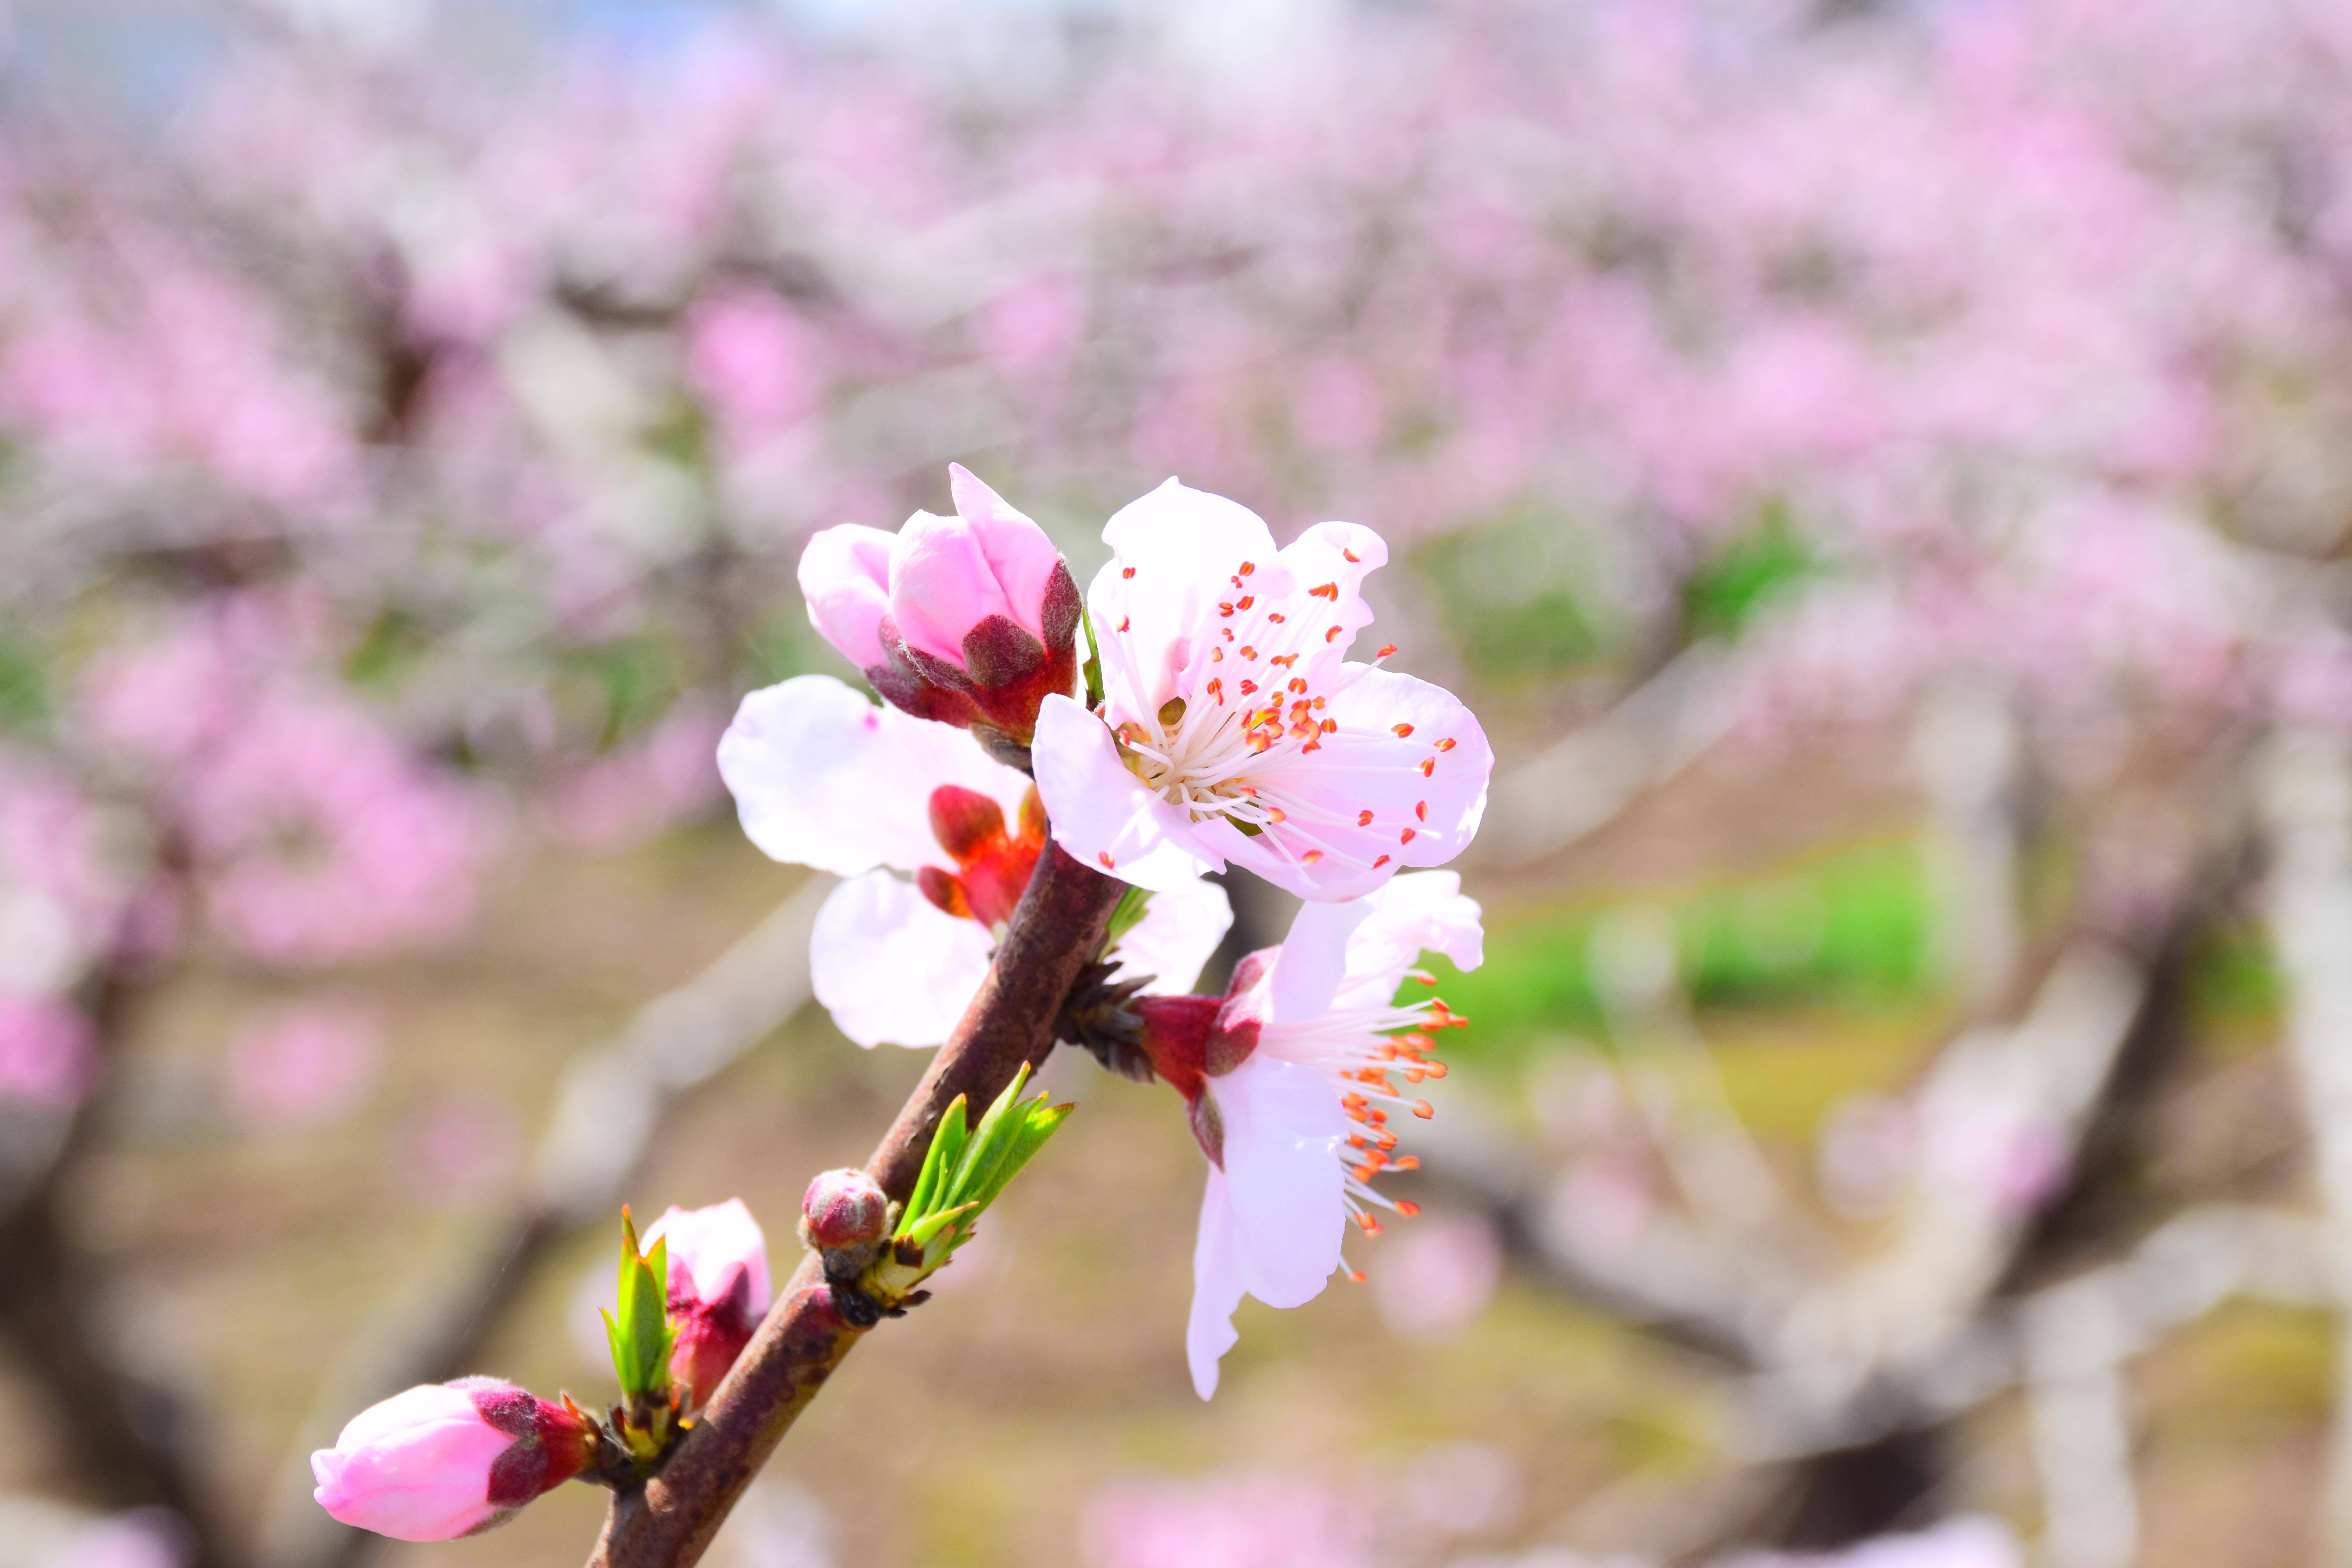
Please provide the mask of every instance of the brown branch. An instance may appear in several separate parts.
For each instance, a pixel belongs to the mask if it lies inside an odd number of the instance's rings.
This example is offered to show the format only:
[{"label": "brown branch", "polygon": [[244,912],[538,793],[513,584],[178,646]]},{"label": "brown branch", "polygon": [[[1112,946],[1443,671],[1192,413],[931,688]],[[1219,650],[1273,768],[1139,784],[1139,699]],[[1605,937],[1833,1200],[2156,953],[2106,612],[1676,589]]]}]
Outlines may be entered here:
[{"label": "brown branch", "polygon": [[[804,1259],[699,1420],[657,1475],[640,1492],[618,1494],[588,1568],[687,1568],[699,1559],[736,1501],[799,1415],[863,1333],[841,1320],[810,1258]],[[1089,869],[1050,845],[1018,905],[989,974],[960,1023],[876,1150],[866,1167],[895,1201],[909,1196],[939,1118],[959,1094],[977,1106],[995,1098],[1024,1063],[1039,1064],[1052,1048],[1054,1021],[1082,968],[1097,956],[1123,885]]]}]

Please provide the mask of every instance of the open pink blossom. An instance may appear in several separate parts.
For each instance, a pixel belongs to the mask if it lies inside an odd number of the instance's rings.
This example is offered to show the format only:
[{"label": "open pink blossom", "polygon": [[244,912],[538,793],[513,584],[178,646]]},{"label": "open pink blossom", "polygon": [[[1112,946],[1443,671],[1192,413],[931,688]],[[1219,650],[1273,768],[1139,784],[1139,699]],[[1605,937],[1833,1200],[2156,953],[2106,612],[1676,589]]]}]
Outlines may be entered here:
[{"label": "open pink blossom", "polygon": [[1075,858],[1154,890],[1234,862],[1308,900],[1346,900],[1371,891],[1402,868],[1444,865],[1470,842],[1484,809],[1493,754],[1475,717],[1442,688],[1379,667],[1345,658],[1357,633],[1373,618],[1360,592],[1363,577],[1388,559],[1381,537],[1353,523],[1322,522],[1278,552],[1265,523],[1243,506],[1171,480],[1113,515],[1103,533],[1114,552],[1087,595],[1100,648],[1106,700],[1098,717],[1066,697],[1046,700],[1033,747],[1036,777],[1058,841]]},{"label": "open pink blossom", "polygon": [[1002,736],[1014,748],[1028,742],[1041,700],[1070,691],[1076,673],[1076,634],[1081,607],[1074,581],[1048,536],[961,466],[950,466],[954,517],[916,511],[896,535],[861,525],[841,525],[814,534],[803,554],[798,575],[813,625],[862,671],[884,699],[911,714]]},{"label": "open pink blossom", "polygon": [[407,1542],[440,1541],[475,1534],[501,1523],[526,1504],[582,1470],[594,1441],[586,1424],[570,1407],[541,1401],[521,1388],[488,1378],[468,1378],[449,1384],[413,1387],[359,1414],[344,1427],[334,1447],[311,1455],[316,1500],[341,1522]]},{"label": "open pink blossom", "polygon": [[65,1000],[0,993],[0,1105],[14,1102],[50,1110],[65,1110],[79,1103],[89,1086],[95,1065],[94,1030],[86,1016]]},{"label": "open pink blossom", "polygon": [[[1046,831],[1035,790],[1018,770],[991,759],[968,732],[875,705],[839,680],[806,675],[748,695],[719,748],[719,769],[736,798],[747,835],[772,858],[813,866],[848,878],[820,910],[812,937],[812,986],[845,1034],[858,1043],[929,1047],[944,1042],[984,978],[992,951],[1045,846]],[[1223,890],[1194,878],[1153,897],[1142,919],[1120,938],[1114,953],[1133,975],[1152,974],[1150,993],[1186,991],[1232,922]]]},{"label": "open pink blossom", "polygon": [[1396,991],[1424,948],[1440,952],[1464,970],[1484,959],[1479,910],[1450,871],[1402,876],[1362,900],[1305,905],[1281,947],[1251,954],[1239,964],[1226,995],[1143,998],[1137,1003],[1154,1070],[1186,1097],[1194,1135],[1211,1162],[1194,1255],[1195,1289],[1186,1347],[1196,1388],[1204,1400],[1215,1392],[1220,1357],[1238,1338],[1230,1320],[1244,1294],[1286,1309],[1313,1299],[1340,1263],[1341,1240],[1351,1217],[1368,1235],[1380,1233],[1374,1207],[1417,1213],[1411,1203],[1388,1199],[1370,1184],[1382,1170],[1415,1168],[1388,1121],[1392,1106],[1433,1114],[1410,1087],[1443,1074],[1427,1031],[1460,1022],[1434,997],[1399,1006]]},{"label": "open pink blossom", "polygon": [[763,1232],[740,1198],[690,1211],[671,1206],[643,1236],[648,1250],[656,1240],[667,1241],[667,1310],[678,1331],[670,1361],[672,1377],[686,1388],[689,1408],[704,1405],[735,1361],[770,1305],[772,1290]]}]

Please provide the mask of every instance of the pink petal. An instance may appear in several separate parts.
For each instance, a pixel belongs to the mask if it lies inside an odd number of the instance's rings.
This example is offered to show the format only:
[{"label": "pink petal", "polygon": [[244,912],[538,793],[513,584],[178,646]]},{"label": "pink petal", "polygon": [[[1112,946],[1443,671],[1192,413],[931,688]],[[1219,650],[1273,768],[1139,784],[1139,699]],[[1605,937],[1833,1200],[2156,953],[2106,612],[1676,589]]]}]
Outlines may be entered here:
[{"label": "pink petal", "polygon": [[1224,890],[1213,884],[1195,879],[1172,890],[1153,894],[1142,919],[1119,939],[1114,952],[1128,974],[1154,976],[1143,990],[1150,994],[1177,995],[1189,992],[1234,921],[1232,909]]},{"label": "pink petal", "polygon": [[1188,815],[1152,794],[1119,762],[1117,747],[1105,725],[1076,700],[1055,694],[1043,702],[1032,747],[1034,773],[1057,843],[1079,862],[1159,894],[1178,890],[1204,872],[1222,869],[1224,862],[1202,849]]},{"label": "pink petal", "polygon": [[1346,941],[1344,980],[1336,997],[1345,1005],[1381,1005],[1393,998],[1406,971],[1428,950],[1442,953],[1460,970],[1476,969],[1484,960],[1480,905],[1459,893],[1460,875],[1448,870],[1402,874],[1363,900],[1369,915]]},{"label": "pink petal", "polygon": [[798,582],[806,601],[811,624],[861,671],[885,662],[877,629],[888,607],[888,573],[895,538],[884,531],[859,525],[840,525],[814,534],[803,551],[798,568]]},{"label": "pink petal", "polygon": [[992,489],[960,465],[950,465],[950,488],[958,515],[968,525],[1017,623],[1042,640],[1045,635],[1041,611],[1050,581],[1063,559],[1050,538],[1032,520],[1005,502]]},{"label": "pink petal", "polygon": [[1014,817],[1028,783],[1017,771],[991,760],[966,731],[875,705],[843,683],[824,676],[802,676],[748,695],[718,748],[719,771],[736,798],[745,832],[771,858],[849,876],[882,864],[905,870],[945,861],[929,826],[929,798],[940,784],[954,784],[992,795]]},{"label": "pink petal", "polygon": [[1113,514],[1102,534],[1116,553],[1089,585],[1088,604],[1103,648],[1106,688],[1113,721],[1152,713],[1173,693],[1175,675],[1192,658],[1191,639],[1216,619],[1218,600],[1232,595],[1228,579],[1245,562],[1265,570],[1277,556],[1271,532],[1255,514],[1227,499],[1185,487],[1173,479]]},{"label": "pink petal", "polygon": [[1204,1401],[1213,1396],[1219,1383],[1219,1362],[1239,1339],[1231,1321],[1245,1292],[1238,1242],[1224,1172],[1211,1165],[1202,1206],[1194,1258],[1195,1286],[1187,1326],[1187,1356],[1196,1391]]},{"label": "pink petal", "polygon": [[843,1034],[864,1047],[884,1043],[916,1047],[935,1047],[947,1039],[987,973],[992,944],[988,932],[975,921],[952,917],[932,904],[916,887],[887,871],[876,870],[846,881],[828,897],[815,921],[811,942],[812,989]]},{"label": "pink petal", "polygon": [[1204,846],[1307,900],[1339,900],[1366,895],[1405,867],[1443,865],[1469,845],[1484,811],[1493,755],[1475,719],[1451,692],[1411,676],[1351,665],[1351,684],[1330,700],[1328,714],[1340,727],[1315,752],[1294,756],[1263,775],[1306,802],[1310,809],[1254,838],[1202,835]]},{"label": "pink petal", "polygon": [[1337,1151],[1349,1124],[1332,1082],[1319,1071],[1260,1052],[1232,1072],[1207,1081],[1223,1126],[1223,1170],[1227,1182],[1247,1292],[1277,1308],[1296,1307],[1317,1296],[1339,1262],[1346,1216]]},{"label": "pink petal", "polygon": [[1336,902],[1309,901],[1302,904],[1277,953],[1270,978],[1271,1022],[1281,1024],[1311,1019],[1328,1011],[1347,973],[1350,936],[1373,910],[1370,899]]},{"label": "pink petal", "polygon": [[996,578],[972,529],[962,519],[917,511],[900,530],[889,566],[889,605],[898,631],[911,647],[963,668],[963,637],[981,621],[992,615],[1013,616],[1013,607]]}]

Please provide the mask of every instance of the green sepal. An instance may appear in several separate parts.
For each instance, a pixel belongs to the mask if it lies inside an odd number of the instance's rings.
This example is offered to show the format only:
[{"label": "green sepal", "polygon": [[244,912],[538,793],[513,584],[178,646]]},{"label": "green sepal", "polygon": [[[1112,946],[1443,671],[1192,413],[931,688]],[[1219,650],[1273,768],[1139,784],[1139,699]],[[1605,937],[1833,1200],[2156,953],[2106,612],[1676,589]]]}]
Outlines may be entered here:
[{"label": "green sepal", "polygon": [[641,1255],[638,1237],[629,1209],[623,1207],[623,1235],[614,1310],[604,1314],[615,1374],[625,1402],[666,1399],[670,1390],[669,1362],[676,1336],[667,1312],[667,1241],[657,1240],[649,1254]]},{"label": "green sepal", "polygon": [[1141,921],[1147,912],[1151,894],[1144,889],[1130,885],[1124,891],[1107,925],[1103,947],[1107,950]]},{"label": "green sepal", "polygon": [[1099,651],[1090,611],[1081,600],[1081,616],[1089,654],[1082,667],[1088,707],[1090,710],[1099,708],[1105,700]]}]

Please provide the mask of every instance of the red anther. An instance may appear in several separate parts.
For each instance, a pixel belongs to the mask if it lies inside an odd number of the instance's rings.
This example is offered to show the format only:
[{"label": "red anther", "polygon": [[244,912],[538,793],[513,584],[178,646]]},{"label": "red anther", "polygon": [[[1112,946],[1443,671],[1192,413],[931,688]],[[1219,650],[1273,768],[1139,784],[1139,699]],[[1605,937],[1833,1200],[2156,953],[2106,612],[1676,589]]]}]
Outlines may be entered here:
[{"label": "red anther", "polygon": [[1234,634],[1231,627],[1219,628],[1224,639],[1229,642],[1234,640]]},{"label": "red anther", "polygon": [[1243,645],[1239,651],[1244,658],[1253,660],[1256,659],[1257,654],[1255,648],[1248,645]]},{"label": "red anther", "polygon": [[1301,864],[1310,867],[1319,863],[1325,857],[1320,849],[1308,849],[1301,855]]},{"label": "red anther", "polygon": [[1421,821],[1425,822],[1427,817],[1427,804],[1424,800],[1416,802],[1415,810],[1416,818]]},{"label": "red anther", "polygon": [[1415,1065],[1402,1069],[1408,1083],[1419,1084],[1427,1074],[1422,1067]]},{"label": "red anther", "polygon": [[1363,809],[1359,812],[1358,826],[1369,826],[1374,819],[1374,813],[1369,809]]},{"label": "red anther", "polygon": [[1416,1217],[1421,1212],[1419,1205],[1410,1200],[1398,1200],[1395,1205],[1396,1210],[1403,1217]]},{"label": "red anther", "polygon": [[1350,1173],[1359,1183],[1369,1183],[1379,1174],[1379,1168],[1368,1163],[1354,1167]]},{"label": "red anther", "polygon": [[1412,827],[1405,827],[1401,832],[1399,840],[1401,845],[1410,844],[1417,835],[1417,830]]},{"label": "red anther", "polygon": [[1254,606],[1255,600],[1253,595],[1244,595],[1236,602],[1236,608],[1244,611],[1248,610]]},{"label": "red anther", "polygon": [[1419,1170],[1420,1163],[1417,1156],[1409,1154],[1398,1157],[1391,1162],[1391,1168],[1400,1171],[1407,1172]]},{"label": "red anther", "polygon": [[1110,854],[1107,851],[1098,851],[1097,856],[1098,860],[1105,869],[1115,869],[1115,863]]},{"label": "red anther", "polygon": [[1307,689],[1307,684],[1304,679],[1294,677],[1288,681],[1286,689],[1295,694],[1304,694]]},{"label": "red anther", "polygon": [[1255,563],[1245,561],[1239,566],[1239,574],[1244,576],[1253,574],[1255,569]]},{"label": "red anther", "polygon": [[1433,777],[1433,758],[1425,759],[1419,764],[1419,768],[1424,777]]},{"label": "red anther", "polygon": [[1211,663],[1222,662],[1223,651],[1222,647],[1212,647]]},{"label": "red anther", "polygon": [[1335,733],[1339,727],[1335,720],[1327,718],[1321,721],[1320,729],[1323,733]]},{"label": "red anther", "polygon": [[1220,602],[1219,608],[1221,616],[1231,616],[1234,612],[1234,605],[1229,602]]},{"label": "red anther", "polygon": [[1272,657],[1268,663],[1287,668],[1295,665],[1299,656],[1296,653]]},{"label": "red anther", "polygon": [[1433,1060],[1423,1064],[1423,1070],[1429,1078],[1442,1079],[1446,1076],[1447,1070],[1445,1064],[1441,1061]]},{"label": "red anther", "polygon": [[1396,1147],[1398,1139],[1396,1134],[1383,1129],[1376,1142],[1376,1147],[1383,1152],[1392,1150]]},{"label": "red anther", "polygon": [[1314,710],[1320,711],[1327,706],[1327,700],[1321,696],[1317,696],[1312,700],[1311,706]]},{"label": "red anther", "polygon": [[1364,1272],[1352,1268],[1347,1270],[1346,1276],[1350,1282],[1356,1284],[1362,1284],[1366,1282],[1367,1277]]},{"label": "red anther", "polygon": [[1269,807],[1268,821],[1278,824],[1286,821],[1286,814],[1279,807]]},{"label": "red anther", "polygon": [[1392,732],[1400,739],[1411,737],[1414,731],[1414,726],[1407,721],[1392,726]]},{"label": "red anther", "polygon": [[1360,1134],[1350,1134],[1347,1141],[1349,1147],[1360,1150],[1366,1147],[1367,1142]]},{"label": "red anther", "polygon": [[1307,590],[1310,595],[1324,598],[1335,604],[1339,596],[1339,587],[1336,581],[1313,587]]},{"label": "red anther", "polygon": [[1385,644],[1377,651],[1376,658],[1384,658],[1393,655],[1398,651],[1397,645],[1391,644]]},{"label": "red anther", "polygon": [[1437,982],[1436,977],[1430,972],[1417,968],[1407,971],[1407,976],[1426,985],[1434,985]]},{"label": "red anther", "polygon": [[1223,702],[1221,678],[1213,678],[1206,683],[1204,689],[1220,702]]},{"label": "red anther", "polygon": [[1132,579],[1136,574],[1136,568],[1129,566],[1122,569],[1122,579]]},{"label": "red anther", "polygon": [[1257,798],[1259,791],[1255,785],[1244,784],[1237,786],[1237,790],[1240,795],[1252,799]]},{"label": "red anther", "polygon": [[1131,617],[1123,616],[1117,630],[1123,633],[1130,630]]},{"label": "red anther", "polygon": [[1286,622],[1286,616],[1278,612],[1269,612],[1267,618],[1270,623],[1282,624]]},{"label": "red anther", "polygon": [[1368,1105],[1365,1113],[1367,1123],[1376,1128],[1384,1128],[1389,1116],[1384,1109]]},{"label": "red anther", "polygon": [[1413,1113],[1417,1118],[1427,1120],[1433,1117],[1434,1110],[1431,1103],[1425,1100],[1416,1100],[1412,1107]]},{"label": "red anther", "polygon": [[1383,854],[1375,860],[1372,868],[1377,868],[1389,863],[1391,859],[1390,856]]},{"label": "red anther", "polygon": [[1349,1093],[1342,1095],[1342,1104],[1344,1109],[1352,1110],[1361,1109],[1366,1103],[1364,1097],[1359,1094]]},{"label": "red anther", "polygon": [[1434,749],[1438,752],[1443,752],[1454,749],[1456,742],[1453,738],[1444,738],[1436,742]]},{"label": "red anther", "polygon": [[1319,736],[1316,739],[1310,740],[1299,749],[1302,755],[1321,750]]},{"label": "red anther", "polygon": [[1362,558],[1352,551],[1343,547],[1343,557],[1349,563],[1360,563]]},{"label": "red anther", "polygon": [[1335,640],[1340,635],[1341,627],[1335,625],[1327,629],[1324,637],[1327,643]]},{"label": "red anther", "polygon": [[1378,1220],[1368,1212],[1357,1215],[1360,1226],[1367,1236],[1377,1236],[1382,1233],[1383,1228]]}]

